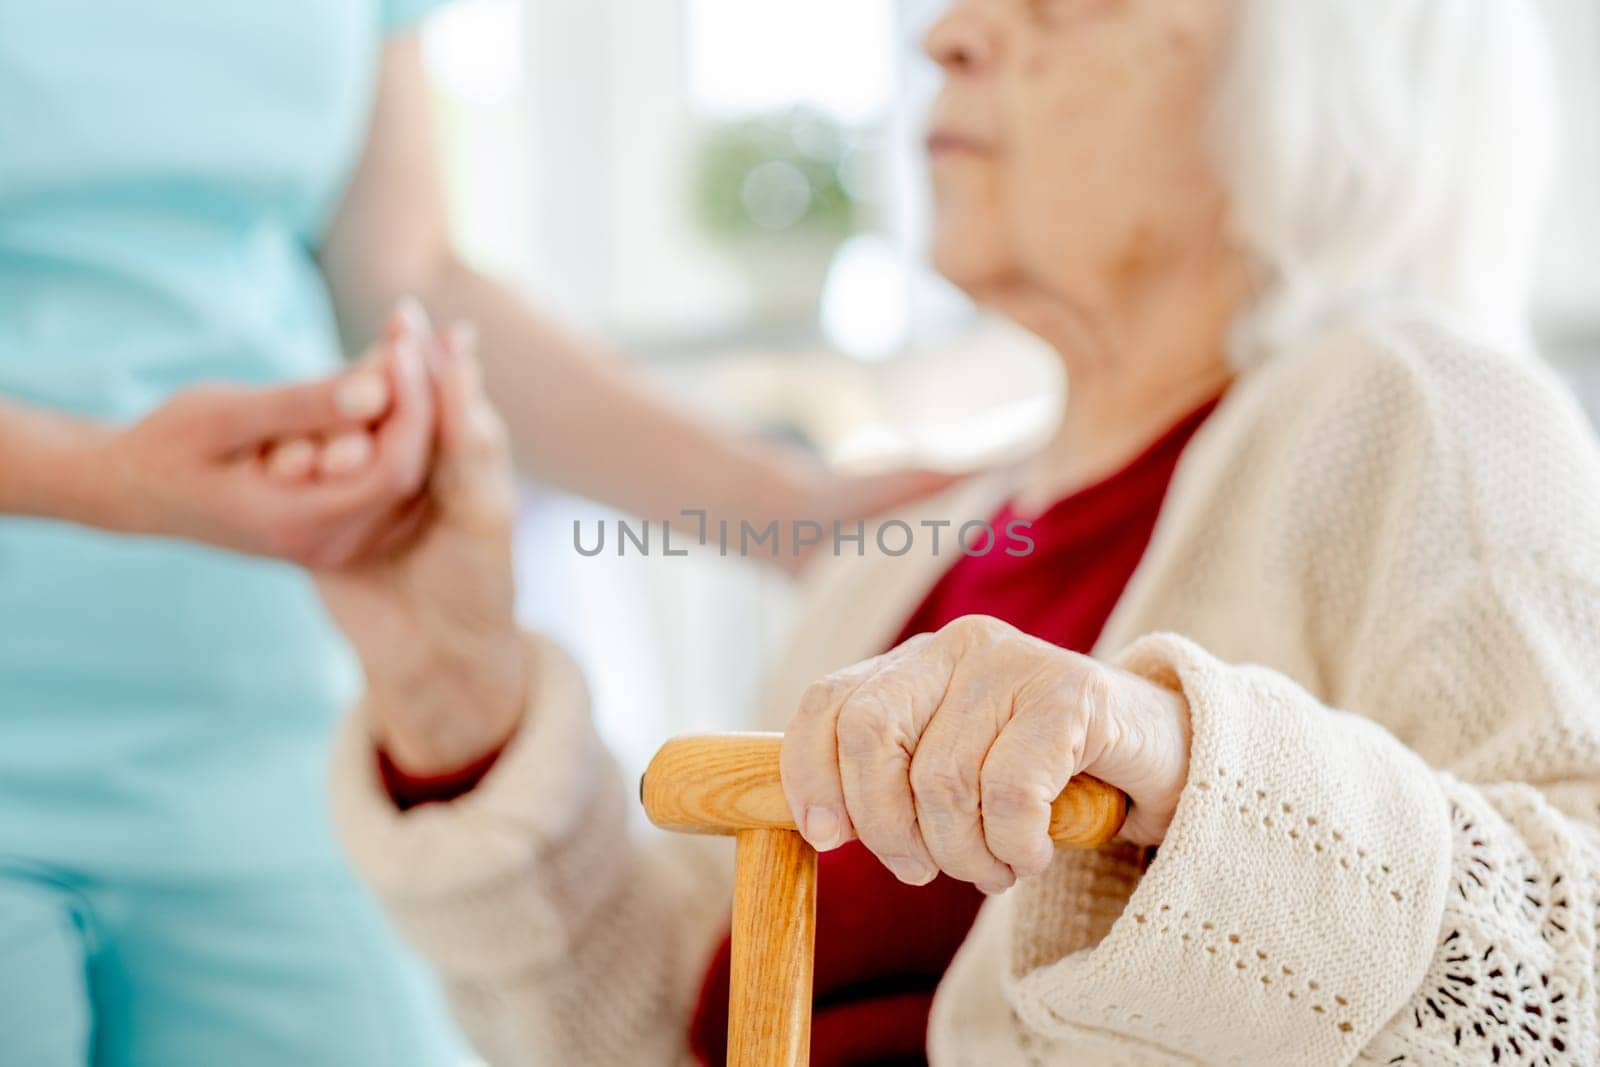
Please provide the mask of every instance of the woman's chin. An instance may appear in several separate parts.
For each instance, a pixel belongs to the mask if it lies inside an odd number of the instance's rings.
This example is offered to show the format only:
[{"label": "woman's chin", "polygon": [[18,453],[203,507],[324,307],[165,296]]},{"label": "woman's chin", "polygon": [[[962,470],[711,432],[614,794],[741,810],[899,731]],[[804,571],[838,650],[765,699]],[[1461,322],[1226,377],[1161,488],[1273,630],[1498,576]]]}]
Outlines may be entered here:
[{"label": "woman's chin", "polygon": [[949,238],[936,234],[930,252],[932,266],[945,279],[968,294],[974,294],[991,287],[995,280],[1005,275],[1008,260],[991,242]]}]

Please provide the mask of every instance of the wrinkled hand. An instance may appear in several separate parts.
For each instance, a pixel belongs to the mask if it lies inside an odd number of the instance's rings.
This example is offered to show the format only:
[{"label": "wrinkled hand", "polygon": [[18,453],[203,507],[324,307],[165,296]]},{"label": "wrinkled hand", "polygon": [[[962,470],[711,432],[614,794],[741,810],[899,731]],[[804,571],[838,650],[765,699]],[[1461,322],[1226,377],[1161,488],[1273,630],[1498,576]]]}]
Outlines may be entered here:
[{"label": "wrinkled hand", "polygon": [[995,893],[1045,869],[1054,853],[1048,830],[1051,803],[1075,774],[1088,773],[1125,791],[1132,802],[1122,838],[1147,846],[1162,841],[1187,778],[1191,723],[1185,698],[1136,676],[1050,644],[987,616],[969,616],[811,685],[786,731],[781,758],[783,786],[799,827],[812,846],[824,851],[857,836],[901,881],[923,885],[941,871]]},{"label": "wrinkled hand", "polygon": [[[90,461],[106,475],[96,480],[108,489],[95,521],[117,531],[187,538],[243,552],[277,557],[310,566],[340,565],[373,548],[423,486],[434,433],[433,404],[414,314],[395,314],[382,342],[358,368],[322,381],[272,388],[214,384],[187,388],[132,426],[104,436]],[[285,438],[324,443],[318,467],[293,473],[276,443]]]},{"label": "wrinkled hand", "polygon": [[378,743],[405,772],[426,776],[460,768],[503,743],[519,723],[529,684],[530,653],[515,623],[512,541],[516,493],[505,429],[484,395],[470,332],[458,326],[440,343],[432,344],[439,438],[425,490],[394,530],[392,549],[339,569],[319,571],[315,577],[324,602],[360,657],[368,682],[367,703]]}]

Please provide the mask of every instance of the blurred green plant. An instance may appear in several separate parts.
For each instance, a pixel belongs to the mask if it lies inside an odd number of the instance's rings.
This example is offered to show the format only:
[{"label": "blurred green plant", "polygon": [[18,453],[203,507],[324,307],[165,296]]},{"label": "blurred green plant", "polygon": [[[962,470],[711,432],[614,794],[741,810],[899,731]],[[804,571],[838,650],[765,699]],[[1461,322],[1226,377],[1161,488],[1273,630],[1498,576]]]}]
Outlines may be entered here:
[{"label": "blurred green plant", "polygon": [[841,242],[859,229],[861,206],[851,191],[851,171],[860,153],[852,150],[844,130],[833,119],[813,109],[796,108],[781,112],[707,127],[696,152],[693,186],[694,216],[705,234],[716,243],[735,246],[773,235]]}]

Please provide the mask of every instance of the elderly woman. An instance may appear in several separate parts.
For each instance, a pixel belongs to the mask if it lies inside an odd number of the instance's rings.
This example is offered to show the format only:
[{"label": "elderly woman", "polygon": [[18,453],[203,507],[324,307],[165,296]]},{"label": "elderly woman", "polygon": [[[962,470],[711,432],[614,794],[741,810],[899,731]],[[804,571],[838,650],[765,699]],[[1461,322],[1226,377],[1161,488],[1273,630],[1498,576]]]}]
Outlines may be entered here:
[{"label": "elderly woman", "polygon": [[[1518,355],[1545,106],[1535,28],[1524,2],[1175,0],[962,0],[931,31],[926,45],[947,74],[929,138],[937,197],[935,259],[947,277],[1052,343],[1072,392],[1053,440],[1030,461],[905,518],[1030,522],[1031,554],[951,553],[838,561],[822,573],[760,726],[786,729],[783,779],[800,828],[823,856],[813,1062],[1386,1064],[1593,1063],[1600,1055],[1595,983],[1600,842],[1600,459],[1578,410],[1542,370]],[[325,579],[325,594],[363,656],[372,688],[336,756],[336,803],[347,844],[407,935],[438,964],[470,1033],[495,1063],[631,1064],[718,1060],[729,878],[719,843],[637,836],[627,827],[632,792],[595,738],[576,667],[547,639],[516,634],[509,606],[504,476],[490,429],[445,447],[438,518],[417,547],[380,569]],[[1097,852],[1053,852],[1046,835],[1047,803],[1074,773],[1116,784],[1133,802],[1121,843]],[[473,395],[459,354],[446,421],[466,425]]]}]

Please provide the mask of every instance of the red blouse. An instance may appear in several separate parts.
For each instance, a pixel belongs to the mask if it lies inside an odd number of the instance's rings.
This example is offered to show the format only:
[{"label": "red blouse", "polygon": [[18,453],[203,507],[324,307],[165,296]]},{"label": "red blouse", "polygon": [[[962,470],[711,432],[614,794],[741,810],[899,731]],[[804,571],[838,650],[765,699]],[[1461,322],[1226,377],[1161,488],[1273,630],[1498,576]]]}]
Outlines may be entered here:
[{"label": "red blouse", "polygon": [[[984,896],[973,886],[941,875],[923,888],[901,884],[856,841],[820,856],[811,1064],[815,1067],[924,1064],[927,1024],[934,991],[974,920]],[[941,577],[913,613],[894,644],[968,614],[988,614],[1067,649],[1088,653],[1146,549],[1175,465],[1189,439],[1215,405],[1214,400],[1183,419],[1121,471],[1062,500],[1031,521],[1032,553],[1014,557],[1002,551],[963,557]],[[691,1049],[706,1064],[725,1063],[730,944],[725,936],[708,967],[691,1027]],[[1018,517],[1008,502],[989,521],[997,532]]]}]

